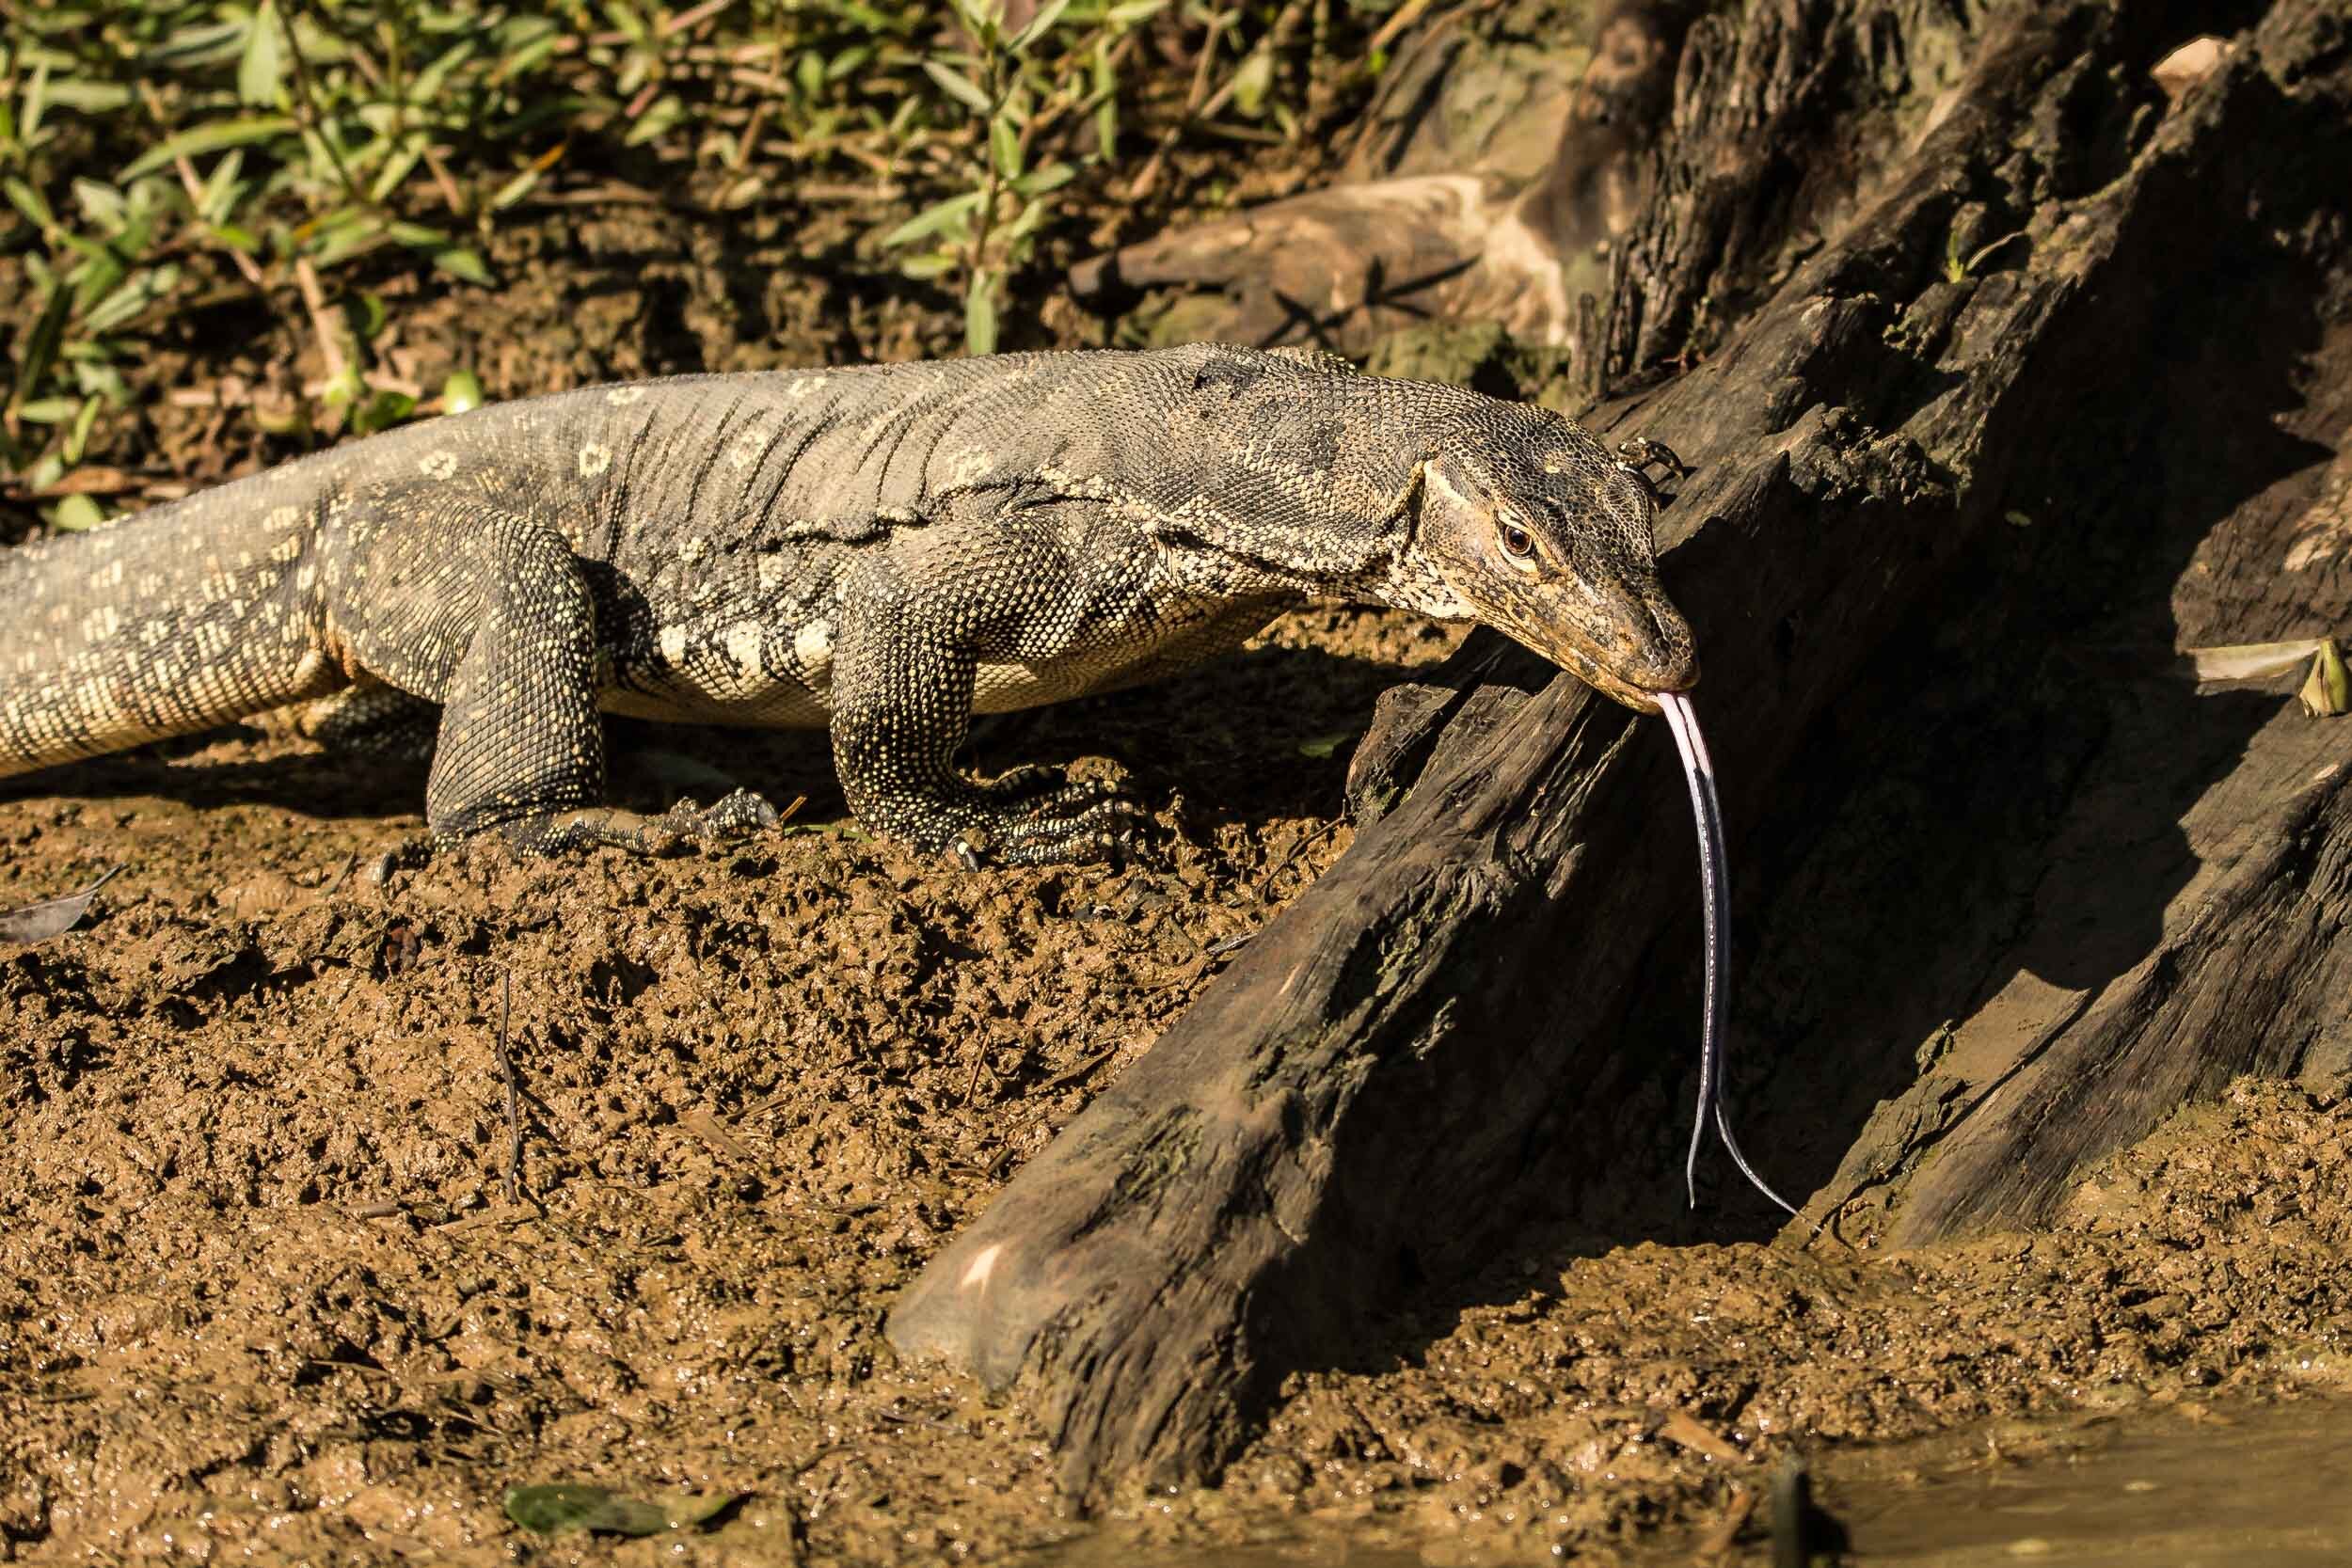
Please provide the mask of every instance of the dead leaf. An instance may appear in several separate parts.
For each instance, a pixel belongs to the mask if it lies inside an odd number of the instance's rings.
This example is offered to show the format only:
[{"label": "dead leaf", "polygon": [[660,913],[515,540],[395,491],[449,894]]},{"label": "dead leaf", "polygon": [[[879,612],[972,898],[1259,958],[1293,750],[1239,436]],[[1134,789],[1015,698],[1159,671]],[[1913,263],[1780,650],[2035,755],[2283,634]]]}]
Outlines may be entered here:
[{"label": "dead leaf", "polygon": [[703,1140],[720,1152],[746,1164],[759,1164],[758,1152],[730,1132],[714,1117],[704,1113],[692,1113],[678,1118],[681,1128]]},{"label": "dead leaf", "polygon": [[392,924],[386,931],[378,958],[388,975],[403,974],[415,965],[421,953],[421,942],[414,927],[405,922]]},{"label": "dead leaf", "polygon": [[1734,1486],[1724,1513],[1694,1548],[1694,1555],[1702,1559],[1720,1558],[1731,1552],[1740,1532],[1753,1513],[1756,1498],[1756,1493],[1746,1486]]},{"label": "dead leaf", "polygon": [[2201,681],[2226,681],[2260,679],[2285,673],[2318,652],[2327,638],[2307,638],[2280,641],[2185,648],[2180,653],[2192,661],[2195,677]]},{"label": "dead leaf", "polygon": [[84,918],[95,895],[124,868],[119,864],[106,870],[87,887],[72,895],[28,905],[14,911],[0,912],[0,942],[37,942],[69,931]]},{"label": "dead leaf", "polygon": [[2309,675],[2297,694],[2307,714],[2314,718],[2341,716],[2352,707],[2352,673],[2348,673],[2343,655],[2333,638],[2322,640],[2314,654]]}]

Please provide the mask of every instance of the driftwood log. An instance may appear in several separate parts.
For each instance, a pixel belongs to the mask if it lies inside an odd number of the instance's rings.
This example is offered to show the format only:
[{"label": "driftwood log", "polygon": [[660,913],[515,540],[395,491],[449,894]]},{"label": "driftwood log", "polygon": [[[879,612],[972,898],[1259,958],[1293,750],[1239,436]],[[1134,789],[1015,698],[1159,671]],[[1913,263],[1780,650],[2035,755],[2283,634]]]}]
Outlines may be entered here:
[{"label": "driftwood log", "polygon": [[[2175,646],[2344,631],[2351,578],[2352,279],[2352,19],[2340,0],[2212,6],[1757,0],[1690,22],[1598,322],[1607,386],[1592,424],[1664,440],[1695,466],[1666,513],[1667,578],[1702,637],[1701,710],[1727,792],[1739,940],[1732,1087],[1751,1153],[1848,1241],[1916,1240],[2047,1217],[2094,1160],[2241,1071],[2296,1074],[2336,1093],[2352,1071],[2352,724],[2309,720],[2280,689],[2203,694],[2179,673]],[[1668,736],[1482,633],[1436,681],[1391,694],[1357,760],[1354,792],[1370,819],[1349,852],[930,1265],[892,1315],[892,1338],[1035,1402],[1057,1437],[1071,1488],[1203,1477],[1234,1451],[1284,1370],[1327,1362],[1421,1284],[1469,1272],[1538,1203],[1565,1204],[1604,1242],[1674,1234],[1697,995],[1694,857]],[[1717,1234],[1769,1234],[1767,1211],[1719,1180]],[[2154,70],[2203,31],[2220,47]]]},{"label": "driftwood log", "polygon": [[1264,344],[1309,342],[1360,357],[1373,352],[1384,333],[1431,319],[1492,321],[1524,344],[1589,348],[1580,296],[1605,287],[1612,244],[1630,228],[1639,209],[1643,156],[1665,110],[1679,42],[1698,7],[1690,0],[1614,0],[1565,9],[1557,29],[1536,39],[1493,27],[1495,8],[1464,5],[1441,13],[1415,35],[1363,113],[1332,185],[1200,225],[1152,236],[1077,265],[1070,279],[1077,296],[1103,306],[1176,285],[1174,297],[1153,316],[1152,336],[1167,342],[1212,339]]}]

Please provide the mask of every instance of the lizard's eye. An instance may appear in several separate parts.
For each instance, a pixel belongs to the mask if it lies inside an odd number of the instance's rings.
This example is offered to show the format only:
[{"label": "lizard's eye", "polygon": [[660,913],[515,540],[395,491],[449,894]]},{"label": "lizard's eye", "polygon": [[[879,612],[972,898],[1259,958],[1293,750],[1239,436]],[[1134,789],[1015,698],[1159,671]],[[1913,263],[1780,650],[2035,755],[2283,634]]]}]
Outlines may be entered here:
[{"label": "lizard's eye", "polygon": [[1505,522],[1499,526],[1500,540],[1506,554],[1521,562],[1534,561],[1536,546],[1534,538],[1527,531],[1514,524]]}]

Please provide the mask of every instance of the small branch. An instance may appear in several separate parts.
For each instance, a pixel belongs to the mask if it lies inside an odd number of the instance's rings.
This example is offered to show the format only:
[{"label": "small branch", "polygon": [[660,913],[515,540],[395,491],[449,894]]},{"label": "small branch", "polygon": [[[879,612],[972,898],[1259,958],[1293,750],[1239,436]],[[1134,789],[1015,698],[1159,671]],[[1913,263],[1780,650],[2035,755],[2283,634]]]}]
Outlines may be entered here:
[{"label": "small branch", "polygon": [[348,196],[355,203],[373,209],[376,205],[358,185],[335,140],[322,127],[307,59],[302,51],[292,13],[281,16],[289,59],[294,67],[302,128],[312,135],[326,150]]},{"label": "small branch", "polygon": [[1200,113],[1208,92],[1208,85],[1217,45],[1230,22],[1223,12],[1212,16],[1197,59],[1194,75],[1184,111],[1164,130],[1149,159],[1129,190],[1128,198],[1132,203],[1145,197],[1156,182],[1165,158],[1187,125]]},{"label": "small branch", "polygon": [[325,295],[313,265],[309,258],[297,256],[294,262],[295,278],[320,347],[326,383],[336,383],[345,374],[348,362],[336,334]]},{"label": "small branch", "polygon": [[987,244],[994,226],[994,214],[1001,183],[993,134],[995,118],[1004,109],[1004,91],[1000,66],[993,58],[988,75],[991,108],[981,124],[978,150],[982,166],[979,199],[974,213],[973,227],[966,258],[967,287],[977,287],[984,269]]},{"label": "small branch", "polygon": [[462,220],[469,215],[462,195],[438,150],[429,146],[423,150],[421,156],[452,214]]},{"label": "small branch", "polygon": [[1419,22],[1431,7],[1433,0],[1406,0],[1374,35],[1365,47],[1365,53],[1369,55],[1386,48],[1406,30]]},{"label": "small branch", "polygon": [[661,36],[665,38],[674,37],[723,10],[733,0],[703,0],[703,3],[675,15],[661,26]]},{"label": "small branch", "polygon": [[[1247,55],[1222,86],[1203,102],[1198,98],[1206,71],[1196,72],[1193,97],[1184,114],[1165,132],[1150,161],[1129,191],[1129,200],[1136,200],[1148,194],[1158,176],[1164,158],[1185,130],[1198,126],[1246,141],[1261,140],[1261,135],[1239,128],[1203,125],[1222,111],[1234,96],[1241,72],[1250,56]],[[1310,0],[1290,0],[1250,55],[1262,53],[1278,55],[1286,48],[1311,15]],[[1279,137],[1263,137],[1268,142],[1279,144]],[[1210,48],[1204,44],[1204,60]]]}]

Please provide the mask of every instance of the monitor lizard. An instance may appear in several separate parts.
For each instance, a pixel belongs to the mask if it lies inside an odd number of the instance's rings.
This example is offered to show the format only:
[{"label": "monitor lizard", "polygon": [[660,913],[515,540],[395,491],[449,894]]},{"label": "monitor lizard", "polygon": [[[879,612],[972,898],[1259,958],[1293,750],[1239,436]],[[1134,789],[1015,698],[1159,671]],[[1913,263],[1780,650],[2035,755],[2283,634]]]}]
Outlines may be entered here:
[{"label": "monitor lizard", "polygon": [[1235,647],[1286,608],[1313,598],[1364,601],[1493,626],[1638,710],[1696,681],[1692,633],[1656,577],[1647,462],[1673,459],[1649,442],[1611,450],[1562,415],[1444,386],[1370,376],[1312,352],[1200,345],[1161,351],[1043,353],[844,369],[683,376],[536,396],[378,434],[158,507],[132,521],[0,551],[0,777],[309,703],[303,730],[328,740],[406,731],[433,736],[425,816],[436,846],[494,832],[525,854],[608,844],[642,849],[763,827],[776,814],[748,790],[647,818],[606,805],[602,714],[827,729],[847,804],[867,830],[966,861],[1029,863],[1115,855],[1139,813],[1126,798],[1034,767],[982,784],[952,764],[972,718],[1137,683]]}]

